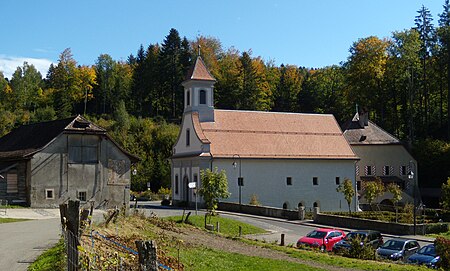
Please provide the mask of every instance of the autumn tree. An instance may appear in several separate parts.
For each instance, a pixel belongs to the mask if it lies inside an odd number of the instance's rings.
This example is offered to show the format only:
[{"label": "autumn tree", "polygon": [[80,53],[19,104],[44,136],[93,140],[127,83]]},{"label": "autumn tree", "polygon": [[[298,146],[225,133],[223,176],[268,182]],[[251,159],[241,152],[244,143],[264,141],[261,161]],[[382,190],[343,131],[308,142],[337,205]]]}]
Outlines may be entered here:
[{"label": "autumn tree", "polygon": [[394,183],[389,183],[386,187],[386,191],[390,192],[392,194],[392,198],[391,199],[395,207],[396,215],[396,222],[397,220],[398,209],[397,206],[398,202],[401,201],[402,197],[402,192],[399,186],[400,185],[398,185]]},{"label": "autumn tree", "polygon": [[349,179],[345,179],[343,183],[339,184],[339,185],[336,190],[336,191],[341,193],[345,196],[344,197],[348,204],[349,212],[350,214],[351,212],[351,203],[355,195],[355,191],[353,186],[353,182]]},{"label": "autumn tree", "polygon": [[375,199],[383,194],[385,190],[384,186],[382,182],[378,177],[377,180],[373,181],[369,181],[363,182],[363,193],[364,197],[367,201],[371,207],[372,203]]},{"label": "autumn tree", "polygon": [[354,43],[350,49],[350,56],[346,64],[347,72],[347,84],[346,97],[349,102],[354,105],[355,103],[376,111],[374,112],[375,121],[382,125],[384,120],[385,104],[384,100],[385,96],[383,85],[383,80],[386,69],[386,63],[388,58],[387,51],[389,44],[388,40],[381,40],[373,35],[369,37],[361,39]]}]

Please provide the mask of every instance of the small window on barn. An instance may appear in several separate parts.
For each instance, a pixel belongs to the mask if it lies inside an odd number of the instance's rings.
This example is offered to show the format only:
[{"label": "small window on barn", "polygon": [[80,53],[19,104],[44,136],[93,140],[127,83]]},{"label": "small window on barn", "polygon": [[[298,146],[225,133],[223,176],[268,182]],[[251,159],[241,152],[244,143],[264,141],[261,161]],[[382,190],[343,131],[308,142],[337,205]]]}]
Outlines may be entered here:
[{"label": "small window on barn", "polygon": [[175,175],[175,194],[178,194],[179,190],[179,184],[178,181],[179,183],[178,176],[178,175]]},{"label": "small window on barn", "polygon": [[290,186],[292,185],[292,177],[286,177],[286,184]]},{"label": "small window on barn", "polygon": [[78,200],[80,200],[80,202],[86,202],[87,200],[87,192],[85,191],[78,191],[78,195],[77,196]]},{"label": "small window on barn", "polygon": [[318,177],[313,177],[313,185],[317,186],[318,185],[319,185]]},{"label": "small window on barn", "polygon": [[54,199],[54,189],[45,189],[45,198],[48,199]]},{"label": "small window on barn", "polygon": [[206,91],[204,90],[200,90],[200,95],[199,93],[200,99],[200,104],[204,104],[202,105],[206,104]]},{"label": "small window on barn", "polygon": [[7,193],[18,193],[18,178],[17,171],[13,170],[11,171],[10,171],[6,174],[7,186]]},{"label": "small window on barn", "polygon": [[335,180],[336,185],[340,185],[340,177],[336,177]]},{"label": "small window on barn", "polygon": [[186,146],[190,146],[190,130],[188,129],[186,129]]}]

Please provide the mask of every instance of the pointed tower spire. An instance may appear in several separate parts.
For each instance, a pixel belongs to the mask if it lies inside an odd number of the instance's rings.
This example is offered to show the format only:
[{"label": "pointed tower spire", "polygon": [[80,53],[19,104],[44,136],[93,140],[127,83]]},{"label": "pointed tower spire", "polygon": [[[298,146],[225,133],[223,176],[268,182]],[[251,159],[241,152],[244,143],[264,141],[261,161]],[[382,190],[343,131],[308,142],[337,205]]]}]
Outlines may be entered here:
[{"label": "pointed tower spire", "polygon": [[201,46],[199,42],[198,47],[198,57],[201,57]]}]

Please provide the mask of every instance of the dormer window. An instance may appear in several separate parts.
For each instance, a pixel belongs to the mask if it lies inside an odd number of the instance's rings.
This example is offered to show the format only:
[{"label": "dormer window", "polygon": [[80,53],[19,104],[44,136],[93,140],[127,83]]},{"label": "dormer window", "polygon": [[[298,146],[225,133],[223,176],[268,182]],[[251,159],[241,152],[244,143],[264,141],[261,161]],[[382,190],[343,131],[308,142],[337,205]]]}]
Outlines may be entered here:
[{"label": "dormer window", "polygon": [[200,95],[200,104],[204,105],[205,103],[206,105],[206,91],[204,90],[200,90],[199,97]]}]

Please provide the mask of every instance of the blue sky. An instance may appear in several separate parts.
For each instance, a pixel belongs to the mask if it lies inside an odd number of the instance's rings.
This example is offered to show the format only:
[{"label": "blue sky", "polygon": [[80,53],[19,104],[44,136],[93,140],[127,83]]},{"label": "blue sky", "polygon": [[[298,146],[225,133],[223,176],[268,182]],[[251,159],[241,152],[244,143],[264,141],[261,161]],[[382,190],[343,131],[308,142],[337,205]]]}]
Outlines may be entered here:
[{"label": "blue sky", "polygon": [[125,60],[130,53],[135,54],[140,44],[147,46],[151,43],[160,43],[172,28],[177,29],[181,35],[193,40],[199,35],[216,37],[221,41],[224,49],[233,46],[241,52],[251,49],[254,56],[260,56],[266,60],[273,60],[278,66],[282,63],[308,67],[321,67],[336,64],[347,59],[350,46],[359,39],[373,35],[380,37],[390,37],[393,31],[400,31],[414,26],[414,18],[423,4],[431,11],[436,26],[438,14],[442,12],[443,0],[318,0],[314,1],[296,0],[264,0],[216,1],[212,0],[186,1],[169,0],[165,1],[135,0],[122,1],[110,0],[78,0],[74,1],[60,0],[1,0],[2,26],[0,45],[0,70],[8,77],[24,60],[33,63],[45,76],[49,63],[57,61],[59,54],[66,48],[70,47],[75,58],[80,65],[93,65],[99,55],[105,53],[117,60]]}]

